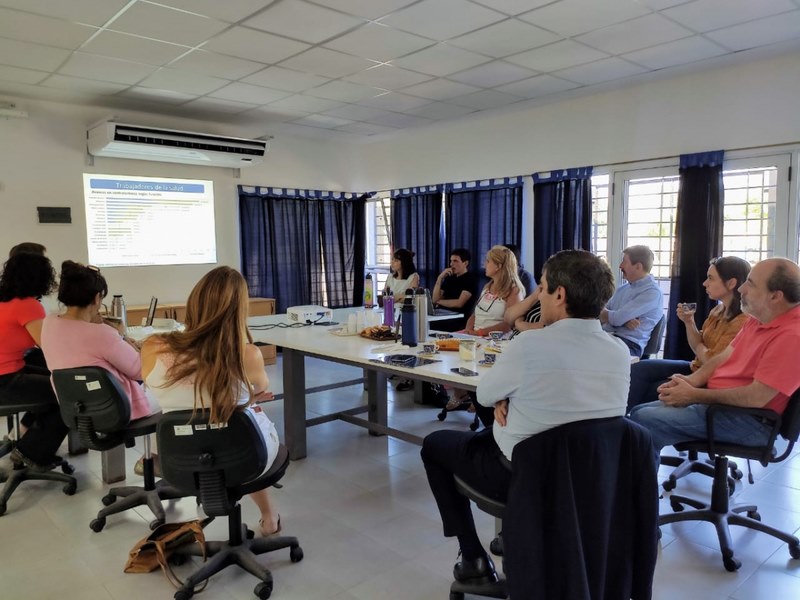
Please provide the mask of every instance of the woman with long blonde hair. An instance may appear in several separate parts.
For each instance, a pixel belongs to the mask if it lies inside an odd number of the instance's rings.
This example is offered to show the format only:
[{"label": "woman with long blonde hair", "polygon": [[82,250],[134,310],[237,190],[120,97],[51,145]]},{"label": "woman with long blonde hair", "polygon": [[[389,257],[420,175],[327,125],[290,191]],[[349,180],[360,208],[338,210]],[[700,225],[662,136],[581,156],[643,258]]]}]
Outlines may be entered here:
[{"label": "woman with long blonde hair", "polygon": [[[195,286],[188,297],[185,330],[148,338],[142,349],[142,374],[148,389],[157,400],[164,412],[186,409],[209,412],[210,423],[226,423],[236,410],[248,410],[261,431],[268,458],[265,470],[269,469],[278,451],[279,441],[275,426],[255,402],[271,399],[272,393],[266,391],[269,384],[259,349],[253,344],[246,322],[248,311],[248,292],[245,280],[239,272],[223,265],[210,271]],[[249,494],[261,512],[260,527],[262,535],[271,535],[281,531],[280,516],[276,512],[266,489]]]},{"label": "woman with long blonde hair", "polygon": [[513,253],[506,246],[495,245],[487,253],[484,265],[486,275],[490,280],[483,289],[472,316],[468,320],[464,332],[470,334],[480,336],[485,336],[492,331],[508,332],[510,328],[503,319],[506,310],[521,301],[524,288],[519,279],[517,262]]}]

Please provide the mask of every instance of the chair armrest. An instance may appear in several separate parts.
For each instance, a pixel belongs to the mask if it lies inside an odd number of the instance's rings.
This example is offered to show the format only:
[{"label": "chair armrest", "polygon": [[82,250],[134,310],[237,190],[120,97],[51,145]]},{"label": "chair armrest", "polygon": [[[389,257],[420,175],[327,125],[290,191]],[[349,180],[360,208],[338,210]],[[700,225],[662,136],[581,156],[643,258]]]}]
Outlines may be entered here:
[{"label": "chair armrest", "polygon": [[759,462],[765,466],[771,461],[774,443],[780,431],[782,420],[780,415],[771,410],[760,408],[738,407],[720,404],[713,404],[708,407],[706,415],[707,434],[708,454],[712,459],[716,457],[714,422],[717,413],[726,413],[734,416],[749,417],[761,419],[764,424],[771,426],[769,440],[764,446],[764,450]]}]

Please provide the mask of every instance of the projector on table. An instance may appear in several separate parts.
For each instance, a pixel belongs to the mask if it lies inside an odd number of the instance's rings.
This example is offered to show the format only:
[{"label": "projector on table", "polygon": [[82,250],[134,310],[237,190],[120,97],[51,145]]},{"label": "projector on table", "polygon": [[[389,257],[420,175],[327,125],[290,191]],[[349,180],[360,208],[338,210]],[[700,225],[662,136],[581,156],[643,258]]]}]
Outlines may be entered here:
[{"label": "projector on table", "polygon": [[310,324],[316,322],[328,322],[333,320],[333,314],[331,309],[316,305],[305,305],[287,308],[287,318],[290,324],[298,323],[303,324]]}]

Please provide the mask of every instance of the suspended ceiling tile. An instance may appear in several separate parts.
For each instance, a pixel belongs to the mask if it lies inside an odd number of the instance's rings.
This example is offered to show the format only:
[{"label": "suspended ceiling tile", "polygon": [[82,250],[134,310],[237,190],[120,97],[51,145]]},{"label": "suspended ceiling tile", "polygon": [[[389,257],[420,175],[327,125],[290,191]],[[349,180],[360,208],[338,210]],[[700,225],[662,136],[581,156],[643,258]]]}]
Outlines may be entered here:
[{"label": "suspended ceiling tile", "polygon": [[448,78],[464,83],[480,87],[494,87],[529,77],[536,74],[528,69],[502,61],[495,61],[450,76]]},{"label": "suspended ceiling tile", "polygon": [[380,89],[339,80],[327,83],[307,91],[307,95],[345,102],[355,102],[367,98],[373,97],[386,91],[385,89]]},{"label": "suspended ceiling tile", "polygon": [[137,83],[155,71],[157,67],[149,65],[84,53],[74,52],[59,70],[60,74],[112,82],[117,83],[133,84]]},{"label": "suspended ceiling tile", "polygon": [[451,104],[443,102],[434,102],[409,112],[413,115],[430,119],[437,120],[451,119],[476,112],[476,108]]},{"label": "suspended ceiling tile", "polygon": [[252,85],[236,82],[238,83],[232,83],[207,95],[213,97],[247,103],[264,105],[288,97],[290,94],[284,91],[275,90],[259,86]]},{"label": "suspended ceiling tile", "polygon": [[44,86],[100,96],[105,95],[112,95],[129,88],[128,85],[87,79],[63,75],[52,75],[40,84]]},{"label": "suspended ceiling tile", "polygon": [[517,15],[546,4],[551,4],[554,0],[475,0],[477,3],[502,12],[508,15]]},{"label": "suspended ceiling tile", "polygon": [[767,16],[793,10],[799,7],[788,0],[696,0],[691,2],[665,10],[662,14],[687,27],[699,32],[705,32],[747,22]]},{"label": "suspended ceiling tile", "polygon": [[418,0],[312,0],[316,4],[322,5],[351,14],[373,20],[383,16],[416,2]]},{"label": "suspended ceiling tile", "polygon": [[0,65],[0,81],[8,81],[29,84],[37,84],[50,75],[46,72],[20,68],[4,65]]},{"label": "suspended ceiling tile", "polygon": [[175,105],[183,104],[190,100],[194,99],[196,95],[177,92],[173,90],[142,87],[134,87],[125,90],[119,94],[123,97]]},{"label": "suspended ceiling tile", "polygon": [[265,86],[270,88],[295,92],[300,92],[320,85],[329,82],[331,79],[315,75],[274,66],[269,67],[242,79],[242,82]]},{"label": "suspended ceiling tile", "polygon": [[522,20],[567,37],[573,36],[650,13],[651,9],[641,2],[629,0],[562,0],[518,16]]},{"label": "suspended ceiling tile", "polygon": [[324,113],[334,116],[355,121],[370,121],[384,117],[390,116],[394,113],[384,110],[371,108],[363,106],[351,104],[347,104],[324,112]]},{"label": "suspended ceiling tile", "polygon": [[98,31],[96,27],[68,22],[61,20],[0,7],[0,37],[47,45],[61,48],[76,49]]},{"label": "suspended ceiling tile", "polygon": [[430,79],[430,76],[416,73],[387,64],[388,65],[381,65],[356,73],[345,78],[346,80],[368,86],[391,90],[413,85]]},{"label": "suspended ceiling tile", "polygon": [[405,57],[392,61],[392,65],[436,76],[443,76],[470,68],[491,61],[489,57],[452,46],[445,43],[440,43]]},{"label": "suspended ceiling tile", "polygon": [[211,18],[200,16],[158,5],[141,2],[137,2],[111,23],[109,29],[175,43],[193,46],[202,42],[226,28],[229,24]]},{"label": "suspended ceiling tile", "polygon": [[662,69],[672,66],[685,64],[725,54],[726,50],[702,36],[697,35],[692,37],[679,40],[622,55],[623,58],[644,66],[652,70]]},{"label": "suspended ceiling tile", "polygon": [[215,18],[230,23],[235,23],[272,4],[276,0],[157,0],[159,4],[167,5],[197,14]]},{"label": "suspended ceiling tile", "polygon": [[0,56],[5,65],[44,71],[53,71],[70,56],[70,51],[63,49],[20,41],[0,38]]},{"label": "suspended ceiling tile", "polygon": [[369,123],[361,122],[355,122],[337,128],[338,130],[363,135],[373,135],[395,131],[398,129],[390,127]]},{"label": "suspended ceiling tile", "polygon": [[[358,103],[359,104],[390,111],[404,112],[425,104],[429,103],[429,99],[420,98],[396,92],[390,92],[372,98],[363,100]],[[378,122],[383,124],[383,120]]]},{"label": "suspended ceiling tile", "polygon": [[204,44],[203,49],[250,60],[269,64],[277,62],[308,49],[310,45],[297,41],[291,40],[260,31],[236,26],[215,37]]},{"label": "suspended ceiling tile", "polygon": [[315,114],[293,121],[293,123],[302,125],[332,129],[346,125],[353,122],[348,120],[335,117],[329,115]]},{"label": "suspended ceiling tile", "polygon": [[297,94],[269,104],[268,109],[280,111],[284,110],[308,113],[319,113],[327,111],[342,105],[341,102],[325,99],[317,98],[301,94]]},{"label": "suspended ceiling tile", "polygon": [[324,48],[317,47],[282,62],[280,66],[286,67],[300,71],[304,71],[331,78],[337,78],[352,74],[379,63]]},{"label": "suspended ceiling tile", "polygon": [[579,85],[575,83],[549,75],[543,74],[527,79],[498,87],[498,91],[505,92],[527,98],[533,98],[556,93],[579,87]]},{"label": "suspended ceiling tile", "polygon": [[483,90],[469,95],[453,98],[449,102],[455,104],[469,107],[481,110],[503,107],[523,100],[518,96],[493,90]]},{"label": "suspended ceiling tile", "polygon": [[84,52],[136,62],[155,65],[163,65],[173,60],[190,49],[185,46],[177,45],[112,31],[102,31],[80,50]]},{"label": "suspended ceiling tile", "polygon": [[239,79],[264,68],[264,64],[240,58],[237,58],[203,50],[195,49],[172,63],[170,66],[195,72],[210,76],[232,79]]},{"label": "suspended ceiling tile", "polygon": [[229,80],[204,75],[184,70],[169,68],[162,68],[152,74],[139,83],[140,86],[169,90],[189,94],[196,96],[203,95],[218,89],[230,83]]},{"label": "suspended ceiling tile", "polygon": [[800,38],[800,9],[795,11],[707,33],[705,36],[731,50],[738,51],[768,45],[788,40]]},{"label": "suspended ceiling tile", "polygon": [[448,42],[449,44],[497,58],[501,58],[516,53],[550,43],[559,40],[560,36],[537,27],[517,20],[507,20],[453,39]]},{"label": "suspended ceiling tile", "polygon": [[422,1],[383,18],[379,22],[422,36],[441,41],[446,40],[504,19],[505,15],[476,4],[459,0],[422,0]]},{"label": "suspended ceiling tile", "polygon": [[452,97],[461,96],[481,90],[480,88],[444,79],[435,79],[430,81],[403,89],[404,93],[434,100],[445,100]]},{"label": "suspended ceiling tile", "polygon": [[0,6],[14,8],[50,17],[58,18],[77,23],[83,23],[98,26],[102,25],[128,4],[129,0],[74,0],[64,1],[42,0],[0,0]]},{"label": "suspended ceiling tile", "polygon": [[662,16],[653,14],[591,32],[577,37],[576,41],[604,51],[610,54],[620,54],[691,36],[692,32],[684,27],[674,23]]},{"label": "suspended ceiling tile", "polygon": [[585,85],[590,85],[623,78],[647,72],[645,68],[638,66],[616,57],[610,57],[599,61],[570,68],[559,71],[553,74],[565,79]]},{"label": "suspended ceiling tile", "polygon": [[528,51],[505,58],[506,61],[523,66],[536,71],[547,72],[570,67],[607,57],[608,54],[570,40],[564,40],[547,46]]},{"label": "suspended ceiling tile", "polygon": [[202,97],[191,101],[183,105],[184,108],[206,111],[210,114],[217,112],[229,114],[236,114],[251,110],[257,106],[253,104],[208,97]]},{"label": "suspended ceiling tile", "polygon": [[401,114],[393,113],[388,116],[375,119],[370,119],[371,122],[391,127],[400,128],[404,128],[420,126],[431,123],[432,120],[410,114]]},{"label": "suspended ceiling tile", "polygon": [[325,47],[378,61],[385,62],[419,50],[436,43],[431,40],[376,23],[369,23],[326,43]]},{"label": "suspended ceiling tile", "polygon": [[243,24],[250,27],[315,44],[345,32],[364,23],[363,19],[350,16],[325,8],[317,6],[298,0],[283,0],[269,6],[266,10],[247,20]]}]

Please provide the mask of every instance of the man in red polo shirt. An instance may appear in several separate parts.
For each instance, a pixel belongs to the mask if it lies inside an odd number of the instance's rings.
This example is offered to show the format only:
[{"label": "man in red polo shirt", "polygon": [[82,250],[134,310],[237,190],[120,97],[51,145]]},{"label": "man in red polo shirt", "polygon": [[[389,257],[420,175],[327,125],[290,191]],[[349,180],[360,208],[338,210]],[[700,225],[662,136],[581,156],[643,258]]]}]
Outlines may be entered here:
[{"label": "man in red polo shirt", "polygon": [[[753,267],[746,282],[740,286],[743,311],[751,317],[725,351],[710,360],[690,376],[676,375],[659,387],[659,401],[640,405],[631,411],[630,418],[648,428],[658,449],[681,442],[706,438],[706,413],[708,404],[716,404],[769,409],[782,415],[790,397],[800,386],[800,370],[796,364],[800,353],[800,266],[786,258],[771,258],[760,262]],[[753,416],[718,413],[714,420],[715,440],[755,446],[765,444],[771,428]]]}]

